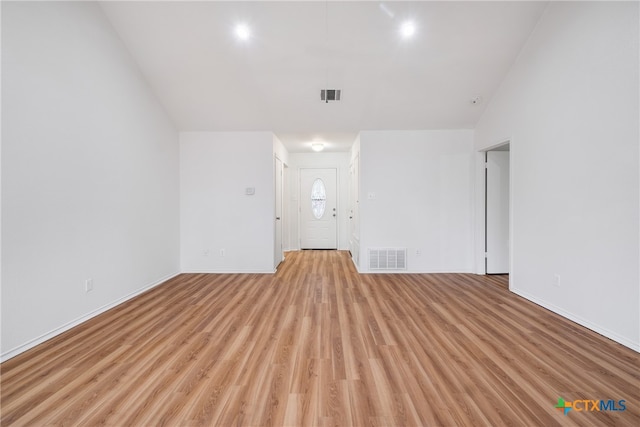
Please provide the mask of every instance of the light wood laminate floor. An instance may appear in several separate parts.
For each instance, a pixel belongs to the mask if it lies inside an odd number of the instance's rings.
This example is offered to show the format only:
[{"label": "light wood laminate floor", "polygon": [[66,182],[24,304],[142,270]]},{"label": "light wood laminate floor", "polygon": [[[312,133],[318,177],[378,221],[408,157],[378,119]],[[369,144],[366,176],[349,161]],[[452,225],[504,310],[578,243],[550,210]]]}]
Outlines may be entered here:
[{"label": "light wood laminate floor", "polygon": [[[276,274],[183,274],[1,365],[1,425],[220,426],[290,425],[295,426],[469,426],[640,425],[640,391],[639,354],[508,292],[506,276],[480,276],[465,274],[357,274],[346,252],[332,251],[290,252]],[[566,400],[625,400],[626,411],[580,411],[582,403],[566,415],[555,406],[560,396]]]}]

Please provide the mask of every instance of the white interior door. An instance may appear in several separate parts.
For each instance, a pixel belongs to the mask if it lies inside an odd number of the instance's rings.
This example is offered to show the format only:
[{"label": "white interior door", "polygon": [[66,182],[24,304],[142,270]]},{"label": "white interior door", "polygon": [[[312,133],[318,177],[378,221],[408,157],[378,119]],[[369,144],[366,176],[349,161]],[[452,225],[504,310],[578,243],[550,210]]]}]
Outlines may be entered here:
[{"label": "white interior door", "polygon": [[283,253],[283,247],[282,243],[283,239],[283,181],[283,163],[277,156],[275,159],[275,214],[274,263],[274,268],[280,264],[284,258]]},{"label": "white interior door", "polygon": [[509,151],[487,151],[486,185],[486,274],[509,274],[509,173],[510,155]]},{"label": "white interior door", "polygon": [[337,249],[337,169],[300,169],[300,176],[300,245],[301,249]]},{"label": "white interior door", "polygon": [[357,156],[350,165],[349,200],[349,248],[353,259],[357,266],[359,263],[359,234],[358,230],[359,214],[359,173],[358,169],[359,165],[359,157]]}]

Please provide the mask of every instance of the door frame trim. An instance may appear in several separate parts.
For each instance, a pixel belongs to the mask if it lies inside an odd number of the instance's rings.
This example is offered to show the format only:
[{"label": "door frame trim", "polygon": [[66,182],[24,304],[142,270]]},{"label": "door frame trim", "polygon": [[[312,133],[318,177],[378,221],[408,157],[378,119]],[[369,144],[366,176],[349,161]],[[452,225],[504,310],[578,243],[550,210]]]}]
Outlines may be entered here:
[{"label": "door frame trim", "polygon": [[477,243],[473,245],[476,249],[476,274],[485,275],[486,271],[485,251],[486,237],[486,181],[485,166],[486,152],[495,150],[509,144],[510,159],[509,166],[509,289],[513,288],[514,267],[514,256],[513,209],[514,201],[513,197],[514,193],[514,168],[513,164],[514,141],[512,137],[502,139],[497,143],[485,148],[481,149],[476,152],[476,163],[478,167],[476,177],[480,185],[477,185],[476,200],[477,205],[475,210],[477,217],[475,221],[476,225],[476,230],[475,237]]}]

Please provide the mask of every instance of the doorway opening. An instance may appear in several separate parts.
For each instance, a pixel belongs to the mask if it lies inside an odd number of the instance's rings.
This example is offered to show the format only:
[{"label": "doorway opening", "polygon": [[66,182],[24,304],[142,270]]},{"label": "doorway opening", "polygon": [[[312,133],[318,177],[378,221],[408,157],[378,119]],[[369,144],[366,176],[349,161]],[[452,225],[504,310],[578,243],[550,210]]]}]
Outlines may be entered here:
[{"label": "doorway opening", "polygon": [[510,142],[506,142],[485,152],[485,263],[485,274],[510,274],[510,269],[510,158]]}]

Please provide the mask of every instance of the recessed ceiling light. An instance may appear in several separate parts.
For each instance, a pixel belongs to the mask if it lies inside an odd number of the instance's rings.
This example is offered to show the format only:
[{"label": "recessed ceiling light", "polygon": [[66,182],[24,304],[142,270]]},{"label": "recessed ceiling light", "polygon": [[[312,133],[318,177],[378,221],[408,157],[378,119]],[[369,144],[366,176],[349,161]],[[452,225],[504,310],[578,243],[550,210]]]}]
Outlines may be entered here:
[{"label": "recessed ceiling light", "polygon": [[244,41],[248,40],[251,36],[251,32],[249,27],[245,24],[237,24],[235,28],[235,34],[237,38],[243,41]]},{"label": "recessed ceiling light", "polygon": [[324,148],[324,144],[322,143],[312,143],[311,146],[312,150],[316,152],[319,152],[323,150]]},{"label": "recessed ceiling light", "polygon": [[400,28],[400,33],[403,38],[406,39],[413,37],[416,31],[416,27],[414,23],[411,21],[406,21],[404,22],[403,22]]}]

